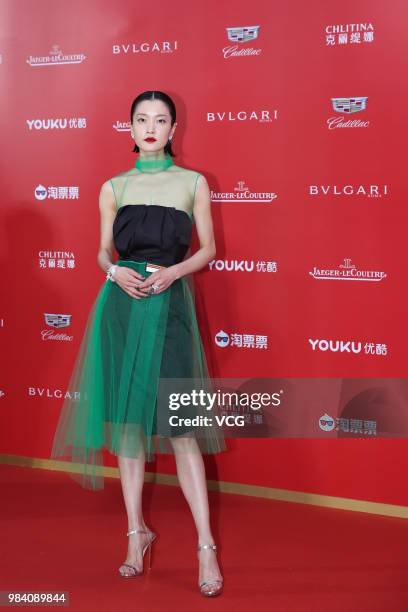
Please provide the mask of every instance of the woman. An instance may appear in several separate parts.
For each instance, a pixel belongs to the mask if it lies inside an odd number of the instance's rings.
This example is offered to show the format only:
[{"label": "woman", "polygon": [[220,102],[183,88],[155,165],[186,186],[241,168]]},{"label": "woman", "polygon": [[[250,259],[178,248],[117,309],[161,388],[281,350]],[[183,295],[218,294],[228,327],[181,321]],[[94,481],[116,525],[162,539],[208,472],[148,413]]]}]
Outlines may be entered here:
[{"label": "woman", "polygon": [[[205,267],[215,256],[215,250],[208,183],[203,175],[174,164],[171,143],[177,126],[175,105],[169,96],[159,91],[146,91],[137,97],[131,105],[131,133],[138,156],[135,167],[112,178],[102,185],[99,202],[101,225],[100,247],[97,260],[107,277],[92,307],[70,382],[70,389],[76,391],[75,395],[65,399],[53,443],[52,457],[66,456],[80,463],[80,483],[87,488],[97,489],[103,486],[103,448],[117,455],[122,488],[128,519],[128,555],[118,571],[122,577],[134,577],[142,573],[144,553],[149,549],[149,569],[151,546],[156,536],[146,525],[142,513],[142,491],[144,479],[145,461],[154,459],[157,452],[174,452],[179,482],[191,510],[198,533],[199,588],[204,597],[221,594],[223,583],[216,557],[216,546],[211,532],[203,453],[216,453],[226,449],[222,431],[214,426],[191,426],[191,421],[169,419],[169,391],[196,387],[209,389],[207,365],[197,324],[192,293],[187,275]],[[201,247],[194,255],[186,258],[194,222]],[[115,246],[120,258],[113,264],[111,255]],[[192,415],[187,408],[181,408],[176,416]]]}]

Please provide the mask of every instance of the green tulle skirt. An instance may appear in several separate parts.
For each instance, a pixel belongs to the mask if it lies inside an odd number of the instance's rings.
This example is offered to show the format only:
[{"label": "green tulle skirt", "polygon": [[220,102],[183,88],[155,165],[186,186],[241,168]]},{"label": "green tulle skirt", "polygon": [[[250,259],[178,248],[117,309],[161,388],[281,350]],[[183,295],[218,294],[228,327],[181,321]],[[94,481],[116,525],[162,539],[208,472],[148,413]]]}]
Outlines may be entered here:
[{"label": "green tulle skirt", "polygon": [[[193,293],[186,276],[174,281],[165,291],[139,300],[131,297],[115,283],[108,280],[103,284],[91,309],[69,383],[69,393],[64,399],[52,446],[51,457],[68,459],[77,465],[71,476],[85,488],[96,490],[103,488],[103,454],[104,448],[115,455],[137,458],[143,453],[147,461],[154,461],[157,453],[174,453],[178,439],[189,439],[177,447],[189,452],[217,453],[227,449],[221,427],[169,425],[169,409],[158,392],[160,382],[171,383],[170,379],[185,380],[206,389],[211,388],[207,364],[197,323]],[[116,264],[120,266],[128,266],[147,277],[146,263],[119,259]],[[177,414],[183,416],[185,409]]]}]

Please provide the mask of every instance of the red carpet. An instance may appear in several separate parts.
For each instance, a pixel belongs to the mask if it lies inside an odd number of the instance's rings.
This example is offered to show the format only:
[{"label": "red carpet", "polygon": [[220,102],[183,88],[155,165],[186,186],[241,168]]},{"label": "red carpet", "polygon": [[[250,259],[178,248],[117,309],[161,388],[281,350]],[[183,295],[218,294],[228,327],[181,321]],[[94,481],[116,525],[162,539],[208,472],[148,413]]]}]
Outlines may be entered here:
[{"label": "red carpet", "polygon": [[201,597],[197,588],[196,534],[189,509],[180,489],[176,487],[146,484],[144,498],[145,520],[159,535],[153,547],[152,568],[148,574],[132,580],[121,579],[116,570],[126,556],[127,544],[126,532],[127,526],[119,479],[106,479],[106,489],[97,493],[84,490],[63,473],[0,465],[0,478],[2,495],[0,590],[41,590],[68,591],[70,595],[70,610],[108,612],[210,610],[297,612],[408,612],[408,525],[405,520],[210,492],[214,535],[220,546],[219,559],[225,582],[223,595],[212,600]]}]

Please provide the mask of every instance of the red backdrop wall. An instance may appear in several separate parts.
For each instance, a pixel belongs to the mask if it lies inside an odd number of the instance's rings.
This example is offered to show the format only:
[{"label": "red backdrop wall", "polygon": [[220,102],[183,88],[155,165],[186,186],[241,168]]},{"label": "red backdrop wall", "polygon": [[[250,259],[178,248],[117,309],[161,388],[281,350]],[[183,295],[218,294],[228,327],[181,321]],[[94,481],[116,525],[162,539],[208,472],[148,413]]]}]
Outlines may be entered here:
[{"label": "red backdrop wall", "polygon": [[[99,239],[98,193],[102,182],[135,164],[129,128],[129,108],[134,97],[144,90],[159,89],[172,95],[178,110],[178,127],[174,142],[177,163],[203,172],[210,184],[217,246],[216,261],[196,276],[199,316],[212,372],[219,377],[406,377],[406,216],[406,26],[408,7],[402,0],[345,0],[341,3],[316,0],[233,2],[175,0],[151,4],[132,0],[71,2],[3,0],[1,7],[0,119],[3,145],[1,227],[2,290],[0,331],[2,344],[0,431],[1,453],[48,458],[53,432],[89,310],[104,277],[96,262]],[[407,441],[363,438],[357,439],[274,439],[230,441],[230,451],[208,461],[209,478],[407,505],[408,492],[398,473],[408,468]],[[69,314],[70,326],[57,330],[50,326],[47,313]],[[331,350],[337,341],[355,341],[358,352]],[[173,457],[160,458],[157,471],[175,473]],[[221,333],[229,339],[226,347],[218,346],[216,338]],[[244,335],[255,340],[253,345],[239,345]],[[260,349],[255,339],[263,335],[266,346]],[[115,458],[106,456],[107,464],[115,465]]]}]

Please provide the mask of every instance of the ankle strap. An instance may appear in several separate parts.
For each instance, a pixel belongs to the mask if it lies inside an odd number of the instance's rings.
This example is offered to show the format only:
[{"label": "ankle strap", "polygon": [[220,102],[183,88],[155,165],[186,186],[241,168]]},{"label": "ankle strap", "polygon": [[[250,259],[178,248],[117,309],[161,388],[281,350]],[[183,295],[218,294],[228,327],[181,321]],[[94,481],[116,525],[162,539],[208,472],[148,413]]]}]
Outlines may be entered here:
[{"label": "ankle strap", "polygon": [[197,551],[199,551],[202,549],[212,549],[216,551],[217,550],[217,546],[214,544],[202,544],[197,546]]},{"label": "ankle strap", "polygon": [[150,533],[149,531],[142,529],[134,529],[127,532],[127,536],[128,536],[135,533]]}]

